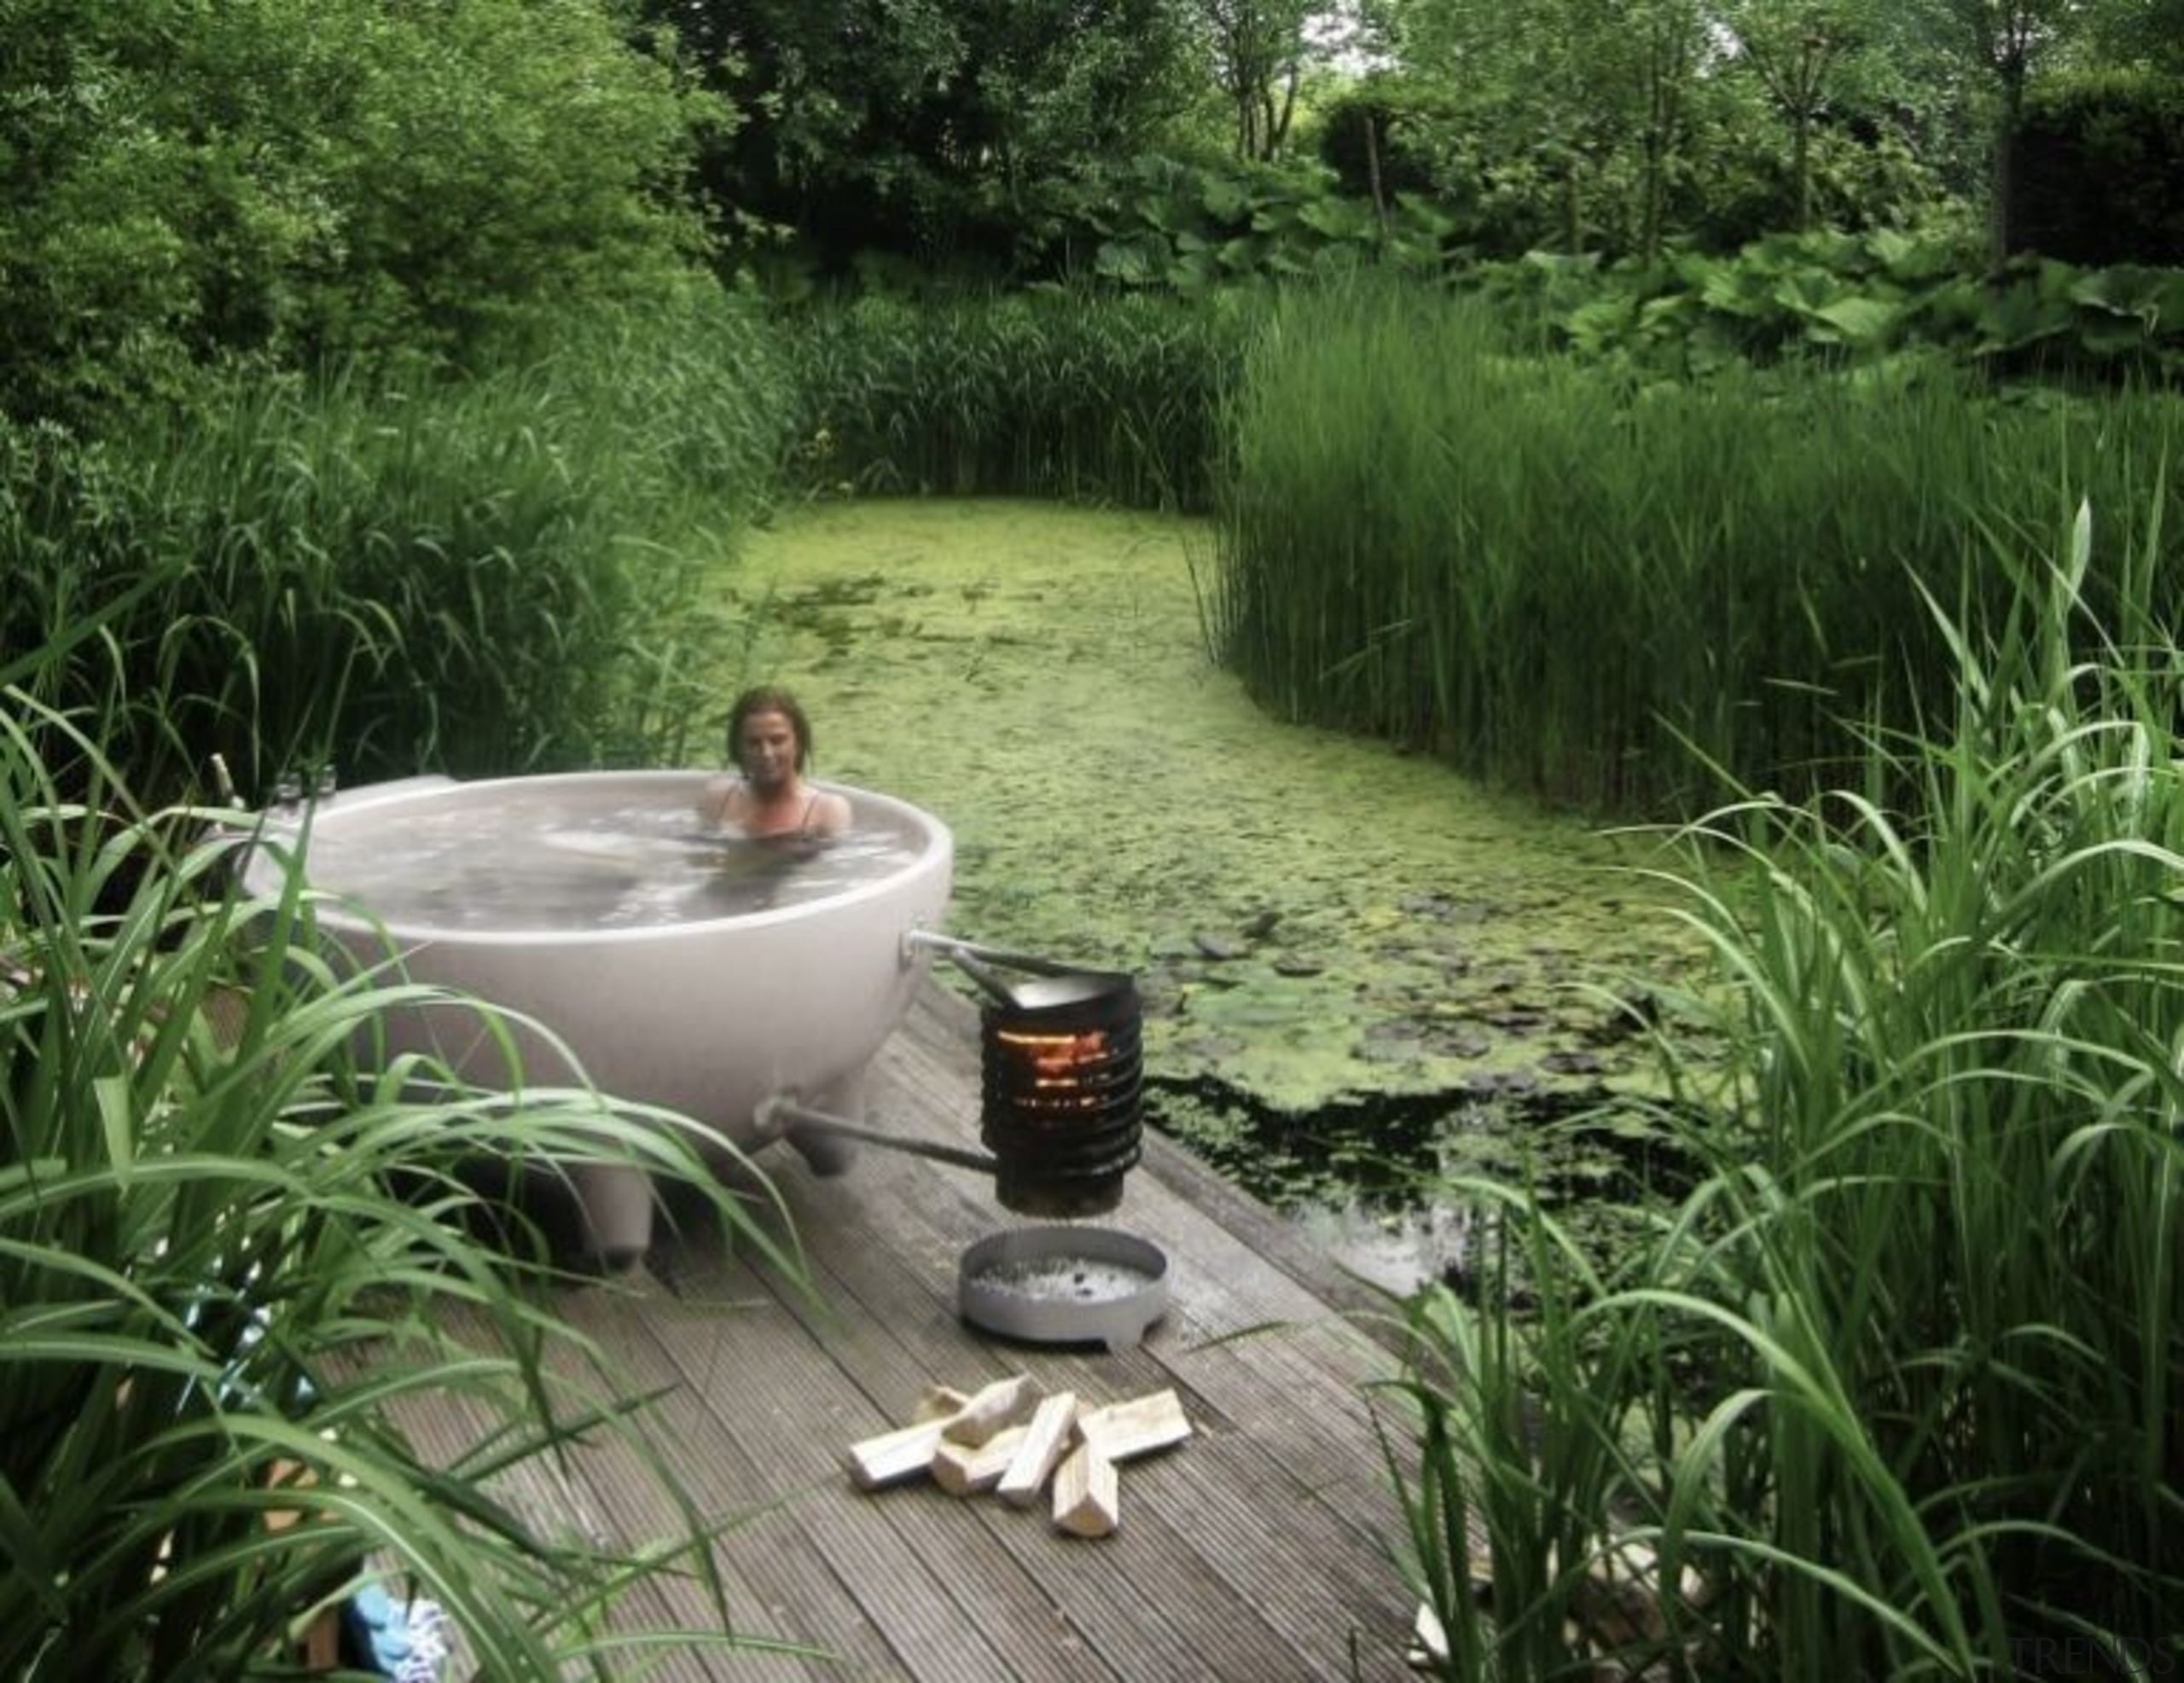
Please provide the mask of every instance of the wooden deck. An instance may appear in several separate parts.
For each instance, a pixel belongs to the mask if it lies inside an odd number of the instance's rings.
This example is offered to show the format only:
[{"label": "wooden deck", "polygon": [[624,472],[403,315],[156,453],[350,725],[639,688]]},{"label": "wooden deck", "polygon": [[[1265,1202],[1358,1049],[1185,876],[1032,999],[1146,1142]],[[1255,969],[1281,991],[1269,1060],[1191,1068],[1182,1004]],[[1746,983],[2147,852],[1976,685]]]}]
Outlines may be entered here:
[{"label": "wooden deck", "polygon": [[[1403,1659],[1414,1606],[1391,1560],[1401,1528],[1364,1386],[1393,1365],[1353,1316],[1373,1302],[1274,1218],[1175,1147],[1151,1135],[1120,1210],[1101,1220],[1161,1245],[1171,1263],[1170,1310],[1141,1346],[1122,1352],[1009,1343],[967,1328],[955,1313],[956,1265],[968,1243],[1021,1221],[996,1204],[990,1181],[971,1170],[868,1146],[847,1175],[818,1180],[785,1149],[765,1158],[794,1216],[822,1302],[816,1306],[712,1242],[673,1241],[655,1252],[653,1282],[636,1295],[607,1288],[572,1293],[566,1313],[607,1350],[633,1390],[665,1390],[655,1412],[691,1501],[711,1517],[741,1516],[715,1550],[742,1633],[825,1649],[828,1661],[760,1651],[671,1651],[648,1674],[665,1677],[1104,1680],[1392,1679],[1411,1676]],[[861,1494],[841,1464],[849,1443],[902,1423],[926,1385],[969,1389],[1017,1371],[1095,1405],[1173,1386],[1196,1431],[1183,1446],[1121,1467],[1121,1529],[1096,1541],[1057,1532],[1044,1511],[950,1496],[928,1483]],[[975,1012],[952,994],[929,985],[874,1069],[874,1123],[956,1145],[976,1145]],[[673,1534],[657,1494],[603,1450],[551,1498],[601,1534],[628,1539]],[[705,1616],[698,1593],[654,1583],[631,1611],[637,1621],[684,1625]]]}]

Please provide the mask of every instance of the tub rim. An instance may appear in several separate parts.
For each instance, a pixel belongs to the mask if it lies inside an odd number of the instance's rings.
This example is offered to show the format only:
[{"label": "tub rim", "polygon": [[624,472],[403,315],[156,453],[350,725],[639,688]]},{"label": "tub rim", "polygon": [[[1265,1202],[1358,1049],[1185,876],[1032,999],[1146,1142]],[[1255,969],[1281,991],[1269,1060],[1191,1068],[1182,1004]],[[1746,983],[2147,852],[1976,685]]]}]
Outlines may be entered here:
[{"label": "tub rim", "polygon": [[[414,945],[425,943],[516,949],[588,948],[701,938],[735,929],[761,929],[830,915],[897,894],[912,881],[952,865],[953,833],[935,815],[897,796],[840,781],[811,779],[810,786],[847,798],[854,812],[876,808],[906,823],[921,843],[914,857],[886,874],[818,898],[784,906],[669,923],[530,930],[479,930],[380,918],[355,898],[313,882],[308,871],[308,842],[301,856],[303,888],[318,926],[334,931]],[[469,794],[517,786],[533,790],[555,784],[593,787],[650,783],[689,786],[694,792],[724,773],[705,769],[663,768],[514,775],[468,780],[434,775],[399,779],[342,790],[321,804],[340,823],[345,814],[362,815],[458,793]],[[254,896],[278,895],[297,856],[290,844],[303,834],[303,820],[262,813],[259,840],[283,846],[282,855],[271,863],[255,844],[241,874],[243,889]]]}]

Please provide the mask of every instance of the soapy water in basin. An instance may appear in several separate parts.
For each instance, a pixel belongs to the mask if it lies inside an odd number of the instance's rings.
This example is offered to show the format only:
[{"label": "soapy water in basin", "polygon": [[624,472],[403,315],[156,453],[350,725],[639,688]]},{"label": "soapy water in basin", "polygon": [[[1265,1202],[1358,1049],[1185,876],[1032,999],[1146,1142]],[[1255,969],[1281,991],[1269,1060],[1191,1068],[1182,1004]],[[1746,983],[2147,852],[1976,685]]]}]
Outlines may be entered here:
[{"label": "soapy water in basin", "polygon": [[813,902],[891,875],[916,859],[920,843],[908,833],[861,815],[849,833],[822,842],[798,838],[754,839],[703,826],[688,804],[578,802],[543,792],[509,791],[491,804],[418,802],[345,824],[333,813],[309,839],[306,874],[315,888],[355,902],[385,923],[477,931],[554,931],[636,928],[704,921]]},{"label": "soapy water in basin", "polygon": [[1152,1282],[1147,1274],[1125,1266],[1081,1257],[1048,1256],[998,1264],[979,1271],[973,1278],[979,1289],[1032,1301],[1112,1302],[1130,1298],[1145,1291]]}]

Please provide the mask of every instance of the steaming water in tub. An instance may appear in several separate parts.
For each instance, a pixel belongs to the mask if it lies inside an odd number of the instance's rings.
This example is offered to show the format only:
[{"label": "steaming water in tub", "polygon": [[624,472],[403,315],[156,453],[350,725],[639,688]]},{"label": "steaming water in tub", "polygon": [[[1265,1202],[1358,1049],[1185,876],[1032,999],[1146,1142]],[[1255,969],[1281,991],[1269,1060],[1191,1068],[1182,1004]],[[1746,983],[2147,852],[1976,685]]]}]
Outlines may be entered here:
[{"label": "steaming water in tub", "polygon": [[612,803],[513,786],[491,805],[426,802],[402,810],[398,823],[323,827],[309,842],[310,874],[315,885],[358,903],[389,925],[486,931],[638,928],[705,921],[801,904],[889,876],[916,859],[921,842],[908,832],[861,812],[850,832],[823,841],[793,837],[756,839],[703,826],[686,801]]}]

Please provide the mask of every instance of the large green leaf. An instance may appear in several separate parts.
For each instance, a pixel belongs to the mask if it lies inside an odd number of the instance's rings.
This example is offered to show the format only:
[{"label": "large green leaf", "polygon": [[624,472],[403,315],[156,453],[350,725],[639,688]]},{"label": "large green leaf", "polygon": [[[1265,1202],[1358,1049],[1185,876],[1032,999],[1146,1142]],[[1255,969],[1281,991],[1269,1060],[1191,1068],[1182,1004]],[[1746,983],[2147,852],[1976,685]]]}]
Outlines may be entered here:
[{"label": "large green leaf", "polygon": [[1734,261],[1707,263],[1699,274],[1699,294],[1708,307],[1726,314],[1750,319],[1759,319],[1777,310],[1774,276],[1759,267]]},{"label": "large green leaf", "polygon": [[1980,314],[1977,349],[1984,353],[2016,350],[2071,333],[2076,326],[2075,311],[2067,296],[2048,293],[2036,277],[2024,277],[1990,293]]},{"label": "large green leaf", "polygon": [[1179,250],[1165,271],[1167,283],[1179,292],[1194,295],[1209,293],[1221,282],[1224,273],[1217,250],[1200,241],[1193,249]]},{"label": "large green leaf", "polygon": [[1103,277],[1131,286],[1149,284],[1165,270],[1170,256],[1170,246],[1156,235],[1144,234],[1124,239],[1105,241],[1099,247],[1095,259],[1095,271]]},{"label": "large green leaf", "polygon": [[1233,223],[1244,218],[1249,204],[1248,195],[1242,183],[1232,177],[1210,171],[1202,176],[1199,190],[1200,202],[1207,214],[1222,223]]},{"label": "large green leaf", "polygon": [[2109,268],[2081,271],[2072,277],[2068,295],[2078,307],[2078,337],[2088,350],[2099,356],[2121,356],[2150,349],[2165,319],[2174,330],[2184,305],[2184,271],[2137,265],[2118,265]]},{"label": "large green leaf", "polygon": [[1363,201],[1331,195],[1306,200],[1297,208],[1297,219],[1305,227],[1336,241],[1369,241],[1378,236],[1379,224],[1371,207]]},{"label": "large green leaf", "polygon": [[1960,265],[1955,253],[1941,241],[1920,239],[1895,229],[1880,229],[1867,235],[1868,247],[1885,275],[1898,283],[1921,284],[1943,281],[1960,272]]},{"label": "large green leaf", "polygon": [[1800,316],[1808,316],[1846,294],[1844,284],[1837,276],[1828,270],[1808,268],[1788,270],[1776,275],[1769,295],[1781,307]]},{"label": "large green leaf", "polygon": [[1455,232],[1458,225],[1455,218],[1426,196],[1409,192],[1398,192],[1394,201],[1399,226],[1416,230],[1436,240],[1444,239]]},{"label": "large green leaf", "polygon": [[1572,345],[1582,351],[1594,354],[1628,344],[1634,334],[1636,315],[1635,302],[1626,298],[1613,297],[1597,299],[1574,310],[1565,318],[1564,326]]},{"label": "large green leaf", "polygon": [[1218,258],[1223,270],[1232,276],[1241,277],[1257,274],[1264,264],[1272,244],[1262,235],[1252,234],[1225,241],[1218,249]]},{"label": "large green leaf", "polygon": [[1838,298],[1812,311],[1811,335],[1820,342],[1838,344],[1858,349],[1877,348],[1891,341],[1905,314],[1901,302],[1865,296]]},{"label": "large green leaf", "polygon": [[1141,223],[1169,235],[1197,221],[1195,208],[1179,195],[1155,192],[1138,194],[1130,203]]}]

